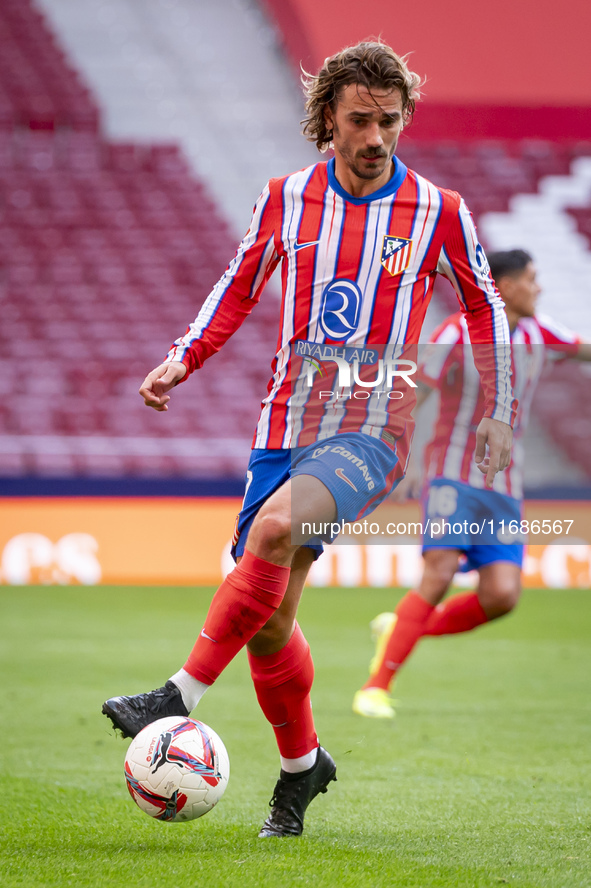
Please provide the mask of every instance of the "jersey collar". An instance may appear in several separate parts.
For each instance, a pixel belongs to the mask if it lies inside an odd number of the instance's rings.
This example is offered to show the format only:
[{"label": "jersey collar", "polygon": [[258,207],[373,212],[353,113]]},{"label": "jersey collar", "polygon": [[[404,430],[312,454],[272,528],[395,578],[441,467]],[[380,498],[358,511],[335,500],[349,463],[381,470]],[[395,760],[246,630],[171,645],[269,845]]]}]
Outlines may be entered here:
[{"label": "jersey collar", "polygon": [[328,182],[333,191],[346,201],[358,205],[362,205],[394,195],[399,189],[407,174],[407,168],[403,162],[398,158],[395,155],[392,160],[394,167],[394,173],[388,182],[378,190],[364,197],[354,197],[342,187],[336,178],[335,173],[335,158],[333,157],[327,164]]}]

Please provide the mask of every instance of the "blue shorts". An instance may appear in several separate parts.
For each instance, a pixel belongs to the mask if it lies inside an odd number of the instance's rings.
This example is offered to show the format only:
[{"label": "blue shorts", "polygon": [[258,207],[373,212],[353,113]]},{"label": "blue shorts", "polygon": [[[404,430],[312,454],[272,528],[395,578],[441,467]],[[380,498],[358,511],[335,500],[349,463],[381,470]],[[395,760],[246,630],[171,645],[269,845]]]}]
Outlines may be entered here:
[{"label": "blue shorts", "polygon": [[[260,508],[272,494],[291,478],[300,475],[311,475],[322,481],[335,500],[337,511],[335,522],[354,521],[366,516],[380,504],[401,479],[402,471],[396,452],[382,440],[357,432],[350,432],[335,435],[307,447],[279,450],[253,449],[246,475],[246,490],[241,510],[237,518],[232,550],[234,559],[243,554],[249,530]],[[313,549],[318,557],[323,551],[322,541],[331,537],[310,539],[305,545]]]},{"label": "blue shorts", "polygon": [[522,517],[521,501],[494,491],[474,488],[466,484],[442,478],[438,478],[431,481],[422,499],[423,517],[423,552],[433,549],[444,548],[458,549],[464,554],[465,560],[460,569],[466,571],[479,568],[488,564],[503,561],[515,563],[521,567],[523,558],[523,536],[510,533],[509,523],[515,521],[519,523]]}]

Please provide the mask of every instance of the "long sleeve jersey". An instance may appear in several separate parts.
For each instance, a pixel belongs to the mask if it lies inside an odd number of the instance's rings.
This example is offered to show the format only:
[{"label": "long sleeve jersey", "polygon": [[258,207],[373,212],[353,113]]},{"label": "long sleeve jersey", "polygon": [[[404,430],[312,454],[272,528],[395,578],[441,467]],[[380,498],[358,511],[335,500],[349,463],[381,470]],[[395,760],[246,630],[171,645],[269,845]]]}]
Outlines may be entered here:
[{"label": "long sleeve jersey", "polygon": [[[282,298],[276,353],[252,446],[272,449],[294,447],[344,431],[359,431],[388,441],[411,438],[414,389],[407,387],[403,398],[395,401],[364,385],[363,400],[351,394],[335,371],[335,356],[361,364],[360,378],[393,346],[407,358],[410,346],[417,343],[437,273],[445,274],[455,288],[473,343],[482,343],[477,364],[484,393],[486,415],[512,424],[515,409],[510,380],[509,331],[502,303],[493,282],[469,212],[459,194],[439,188],[394,158],[394,173],[387,184],[369,196],[357,198],[345,191],[336,179],[334,159],[268,182],[256,204],[251,224],[232,261],[208,297],[196,319],[172,347],[166,359],[184,362],[189,373],[200,367],[235,332],[259,300],[265,284],[280,263]],[[313,409],[311,423],[302,422],[301,403],[310,401],[314,387],[323,389],[321,419]],[[306,383],[313,388],[297,397],[296,388]],[[334,361],[330,373],[322,362]]]},{"label": "long sleeve jersey", "polygon": [[[439,391],[439,409],[432,436],[424,455],[427,479],[444,478],[468,484],[478,489],[485,489],[485,478],[476,465],[473,457],[476,441],[476,430],[484,411],[485,403],[475,362],[477,351],[471,346],[466,322],[460,312],[446,319],[433,333],[419,367],[419,378],[426,384]],[[520,500],[523,496],[523,468],[524,462],[523,435],[527,427],[532,399],[547,360],[559,360],[576,354],[581,340],[579,336],[545,315],[521,318],[513,331],[511,352],[513,388],[518,400],[514,431],[514,443],[511,462],[506,471],[496,474],[494,490]]]}]

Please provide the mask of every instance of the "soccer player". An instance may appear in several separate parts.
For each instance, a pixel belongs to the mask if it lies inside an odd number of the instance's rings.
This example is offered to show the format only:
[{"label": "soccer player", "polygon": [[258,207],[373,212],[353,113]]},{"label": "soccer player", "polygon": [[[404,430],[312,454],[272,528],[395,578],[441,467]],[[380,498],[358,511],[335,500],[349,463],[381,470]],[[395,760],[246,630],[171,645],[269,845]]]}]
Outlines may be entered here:
[{"label": "soccer player", "polygon": [[[473,468],[474,429],[484,405],[464,319],[459,313],[447,318],[434,332],[428,354],[421,366],[422,391],[417,400],[423,402],[436,389],[440,394],[439,410],[432,437],[424,453],[426,490],[422,499],[425,518],[434,522],[440,536],[425,535],[423,542],[424,571],[416,590],[409,591],[398,604],[395,613],[379,614],[371,624],[377,646],[368,681],[355,695],[352,709],[363,717],[392,718],[395,712],[388,692],[395,677],[421,637],[462,633],[511,612],[520,597],[523,543],[497,536],[499,529],[521,519],[523,491],[523,448],[521,439],[527,425],[530,405],[546,360],[570,357],[591,361],[591,345],[583,343],[576,334],[535,311],[540,290],[532,257],[522,248],[493,253],[489,257],[491,272],[504,303],[511,332],[514,392],[518,400],[513,453],[510,467],[496,478],[493,490],[486,490],[480,473]],[[458,568],[479,570],[477,591],[457,593],[441,604]],[[443,522],[463,524],[462,534],[455,534],[443,526]],[[464,532],[470,526],[484,526],[484,532]],[[411,471],[403,484],[409,484]]]},{"label": "soccer player", "polygon": [[[139,390],[147,405],[159,411],[168,410],[169,392],[223,345],[256,304],[271,273],[281,263],[282,304],[277,351],[254,439],[243,506],[237,521],[234,551],[237,565],[215,593],[203,627],[184,666],[156,691],[107,700],[102,710],[125,736],[135,736],[145,725],[163,716],[188,714],[234,656],[245,644],[258,701],[276,736],[282,769],[260,837],[300,835],[308,803],[336,777],[336,766],[328,752],[319,746],[309,702],[314,670],[309,647],[295,618],[307,571],[332,532],[315,536],[308,526],[352,520],[370,512],[403,476],[412,434],[413,381],[395,378],[395,365],[409,344],[417,343],[437,271],[453,281],[473,341],[488,343],[479,363],[486,404],[475,455],[489,483],[509,463],[515,405],[510,384],[509,332],[502,304],[487,269],[470,215],[459,195],[438,188],[409,169],[394,155],[399,137],[412,116],[421,80],[386,44],[369,42],[345,49],[325,61],[317,76],[304,76],[307,99],[304,132],[322,151],[333,145],[335,158],[268,183],[257,201],[250,227],[236,254],[184,336],[175,342],[164,363],[149,374]],[[366,375],[375,376],[375,364],[391,371],[391,391],[374,391]],[[323,370],[323,360],[338,364],[338,377]],[[409,373],[413,362],[402,361]]]}]

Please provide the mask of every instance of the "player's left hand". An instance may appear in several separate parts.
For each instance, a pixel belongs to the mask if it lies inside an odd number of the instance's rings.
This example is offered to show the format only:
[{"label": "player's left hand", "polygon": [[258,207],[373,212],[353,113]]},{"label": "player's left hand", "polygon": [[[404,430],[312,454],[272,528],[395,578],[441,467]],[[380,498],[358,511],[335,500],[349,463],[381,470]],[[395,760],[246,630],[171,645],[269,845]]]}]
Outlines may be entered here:
[{"label": "player's left hand", "polygon": [[476,434],[476,445],[474,459],[480,471],[486,475],[485,484],[486,488],[492,489],[495,474],[507,468],[510,464],[513,435],[512,429],[508,424],[485,416],[479,424]]}]

